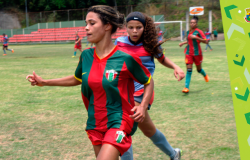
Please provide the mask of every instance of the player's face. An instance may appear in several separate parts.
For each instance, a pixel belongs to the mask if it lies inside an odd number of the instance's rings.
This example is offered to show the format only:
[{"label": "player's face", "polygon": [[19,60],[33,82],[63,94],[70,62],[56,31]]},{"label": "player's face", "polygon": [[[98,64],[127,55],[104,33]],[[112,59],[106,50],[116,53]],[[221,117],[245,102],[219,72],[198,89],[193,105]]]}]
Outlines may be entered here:
[{"label": "player's face", "polygon": [[144,29],[144,27],[142,23],[138,21],[134,20],[132,20],[128,22],[127,25],[127,31],[131,40],[136,43],[137,42],[139,41],[143,33]]},{"label": "player's face", "polygon": [[102,40],[105,34],[105,26],[102,22],[101,19],[100,19],[98,14],[93,12],[89,12],[86,17],[86,25],[85,29],[87,33],[87,40],[92,43],[97,43]]},{"label": "player's face", "polygon": [[190,27],[193,29],[197,27],[197,23],[195,19],[192,19],[190,22]]}]

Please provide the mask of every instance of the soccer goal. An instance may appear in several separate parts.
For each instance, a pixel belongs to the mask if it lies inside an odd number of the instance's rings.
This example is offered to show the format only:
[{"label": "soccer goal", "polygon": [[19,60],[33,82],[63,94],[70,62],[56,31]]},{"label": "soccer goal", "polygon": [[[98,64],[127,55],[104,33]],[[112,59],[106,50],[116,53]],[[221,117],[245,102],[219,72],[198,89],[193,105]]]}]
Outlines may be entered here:
[{"label": "soccer goal", "polygon": [[157,28],[161,28],[160,29],[163,33],[164,38],[166,39],[177,40],[183,41],[186,35],[185,27],[183,25],[187,24],[186,23],[185,21],[162,21],[158,22],[155,22]]}]

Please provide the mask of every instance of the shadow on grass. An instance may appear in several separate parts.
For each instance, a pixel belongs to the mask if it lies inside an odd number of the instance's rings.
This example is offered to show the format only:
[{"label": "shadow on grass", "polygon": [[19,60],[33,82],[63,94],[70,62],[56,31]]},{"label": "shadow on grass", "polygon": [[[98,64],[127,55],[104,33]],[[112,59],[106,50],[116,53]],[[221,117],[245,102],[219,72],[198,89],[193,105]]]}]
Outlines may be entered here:
[{"label": "shadow on grass", "polygon": [[189,94],[193,95],[191,94],[201,93],[201,92],[210,88],[212,87],[206,87],[208,88],[204,88],[199,90],[192,91],[190,92],[189,90],[189,93],[185,93],[181,96],[188,96]]}]

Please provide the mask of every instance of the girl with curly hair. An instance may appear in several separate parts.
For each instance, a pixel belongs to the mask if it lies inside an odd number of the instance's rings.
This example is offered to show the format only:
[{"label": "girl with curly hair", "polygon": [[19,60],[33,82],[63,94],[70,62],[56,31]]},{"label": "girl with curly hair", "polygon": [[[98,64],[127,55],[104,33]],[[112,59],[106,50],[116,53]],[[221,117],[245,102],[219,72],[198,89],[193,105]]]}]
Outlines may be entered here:
[{"label": "girl with curly hair", "polygon": [[[139,56],[142,61],[142,63],[150,72],[152,77],[155,69],[154,57],[163,65],[169,68],[174,69],[174,75],[179,81],[185,77],[184,73],[180,67],[175,64],[170,60],[166,57],[164,55],[160,46],[164,41],[158,43],[158,36],[155,25],[153,19],[146,15],[140,12],[132,12],[127,16],[126,21],[127,22],[126,26],[129,36],[121,37],[117,38],[115,44],[122,48],[125,52],[127,51],[131,51],[138,56]],[[146,111],[146,116],[143,122],[140,122],[138,125],[140,129],[144,134],[146,136],[152,140],[155,145],[159,148],[173,160],[179,160],[181,157],[181,151],[179,148],[173,149],[161,131],[157,130],[149,115]],[[134,97],[135,105],[138,106],[141,104],[143,96],[144,86],[134,81],[135,88]],[[120,158],[123,160],[133,160],[133,156],[132,145],[129,150]],[[149,104],[148,111],[153,103],[154,93]]]},{"label": "girl with curly hair", "polygon": [[[134,122],[141,122],[144,120],[149,101],[152,96],[154,84],[149,71],[142,65],[140,60],[138,57],[122,51],[118,47],[113,44],[111,36],[117,29],[123,27],[124,16],[111,7],[102,5],[100,6],[93,6],[89,8],[86,18],[86,25],[85,29],[87,33],[88,41],[95,44],[94,48],[85,49],[82,53],[75,71],[75,74],[67,77],[56,79],[45,80],[38,76],[33,71],[33,75],[29,75],[26,77],[32,85],[45,86],[72,86],[81,85],[81,92],[82,98],[88,113],[88,116],[86,126],[86,130],[88,137],[92,143],[97,160],[116,160],[125,152],[130,148],[132,142],[131,137],[135,130],[137,124]],[[143,84],[145,88],[144,96],[142,102],[139,106],[135,106],[133,96],[134,85],[133,80],[135,80]]]}]

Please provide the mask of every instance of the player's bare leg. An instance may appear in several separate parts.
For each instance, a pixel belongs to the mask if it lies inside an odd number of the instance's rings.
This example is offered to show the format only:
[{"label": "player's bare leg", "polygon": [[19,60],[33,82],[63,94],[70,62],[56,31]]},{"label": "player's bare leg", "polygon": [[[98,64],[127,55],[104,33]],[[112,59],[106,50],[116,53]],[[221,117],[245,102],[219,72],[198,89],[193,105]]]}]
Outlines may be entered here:
[{"label": "player's bare leg", "polygon": [[[152,137],[156,132],[156,128],[150,117],[148,113],[148,111],[146,111],[145,118],[143,122],[138,124],[138,126],[140,129],[144,134],[144,135],[148,137]],[[136,103],[135,101],[135,105],[138,106],[141,104],[137,102]]]},{"label": "player's bare leg", "polygon": [[94,150],[96,157],[97,157],[101,149],[102,145],[93,145]]},{"label": "player's bare leg", "polygon": [[119,160],[119,157],[120,153],[113,145],[109,144],[103,144],[99,150],[99,144],[98,146],[94,146],[94,149],[97,156],[97,160]]}]

